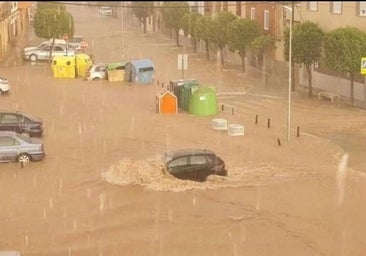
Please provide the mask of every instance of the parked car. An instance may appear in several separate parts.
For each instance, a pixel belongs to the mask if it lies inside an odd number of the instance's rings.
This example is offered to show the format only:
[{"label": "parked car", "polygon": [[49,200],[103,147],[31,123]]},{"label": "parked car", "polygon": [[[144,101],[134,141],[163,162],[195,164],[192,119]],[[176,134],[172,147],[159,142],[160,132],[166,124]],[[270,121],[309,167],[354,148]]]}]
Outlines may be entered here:
[{"label": "parked car", "polygon": [[112,8],[108,6],[102,6],[101,8],[100,6],[99,13],[100,15],[107,16],[111,16],[113,12],[112,13]]},{"label": "parked car", "polygon": [[95,80],[106,79],[107,77],[106,64],[102,63],[98,63],[90,66],[86,72],[86,77],[85,75],[86,80],[90,81],[91,80]]},{"label": "parked car", "polygon": [[[37,48],[26,51],[23,52],[23,57],[25,60],[29,60],[33,62],[37,61],[38,60],[48,60],[51,53],[51,49],[52,45],[46,45],[40,48]],[[66,45],[56,44],[53,46],[52,57],[59,56],[75,56],[75,49],[74,49],[70,47],[66,47]]]},{"label": "parked car", "polygon": [[227,171],[225,168],[225,162],[212,151],[204,149],[187,149],[183,150],[176,150],[167,152],[163,154],[162,159],[165,168],[169,173],[177,178],[185,180],[201,181],[205,181],[208,176],[214,174],[214,175],[227,176]]},{"label": "parked car", "polygon": [[73,36],[72,38],[68,40],[68,45],[76,49],[77,50],[83,49],[83,47],[87,48],[88,46],[88,45],[84,40],[82,36]]},{"label": "parked car", "polygon": [[41,119],[32,117],[27,114],[19,112],[0,111],[0,131],[13,131],[22,134],[26,134],[32,137],[41,137],[43,133],[43,122]]},{"label": "parked car", "polygon": [[37,138],[32,138],[19,134],[15,132],[4,131],[0,131],[0,162],[16,162],[14,161],[22,162],[39,161],[43,159],[45,155],[44,147],[42,141]]},{"label": "parked car", "polygon": [[[34,50],[42,48],[47,45],[52,45],[53,39],[51,39],[43,41],[36,46],[27,46],[23,48],[23,56],[25,52],[32,50]],[[66,47],[66,41],[63,39],[55,39],[54,45],[65,45]]]},{"label": "parked car", "polygon": [[8,94],[10,91],[10,85],[7,79],[2,77],[0,77],[0,91],[1,95]]}]

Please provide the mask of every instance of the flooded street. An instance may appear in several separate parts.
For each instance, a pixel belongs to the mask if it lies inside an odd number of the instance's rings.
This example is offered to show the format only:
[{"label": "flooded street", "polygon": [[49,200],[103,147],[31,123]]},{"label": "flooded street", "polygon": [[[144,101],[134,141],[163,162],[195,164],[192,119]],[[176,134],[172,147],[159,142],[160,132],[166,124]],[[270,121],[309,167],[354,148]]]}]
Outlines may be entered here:
[{"label": "flooded street", "polygon": [[[262,79],[254,70],[243,76],[234,68],[222,68],[213,60],[207,61],[203,53],[194,54],[189,46],[184,49],[189,55],[189,68],[185,74],[185,78],[195,78],[203,84],[216,86],[220,108],[224,104],[224,109],[215,116],[199,117],[181,111],[177,114],[165,115],[156,113],[156,95],[169,81],[181,78],[181,71],[177,69],[177,54],[183,50],[175,46],[175,41],[159,33],[150,32],[146,35],[126,17],[124,21],[119,18],[98,16],[98,7],[76,6],[69,5],[68,9],[75,18],[75,35],[82,35],[89,45],[96,62],[117,62],[140,58],[152,58],[156,69],[154,84],[143,85],[117,82],[54,78],[49,63],[30,64],[16,59],[16,66],[2,67],[0,72],[12,82],[12,94],[0,98],[0,109],[20,110],[43,119],[45,130],[44,141],[47,157],[41,162],[30,163],[22,169],[18,163],[0,164],[0,250],[18,250],[24,255],[70,256],[169,255],[239,255],[360,256],[366,254],[366,208],[365,204],[366,182],[364,154],[366,147],[366,111],[305,97],[300,91],[293,94],[291,140],[286,141],[287,86],[267,87],[261,84]],[[158,156],[166,150],[184,148],[209,148],[225,160],[229,173],[227,177],[212,176],[204,183],[178,180],[162,172]],[[245,136],[228,136],[227,132],[211,129],[212,118],[223,118],[245,126]],[[29,43],[42,41],[31,35]],[[301,129],[300,137],[295,136],[297,126]],[[256,115],[260,116],[258,124],[253,123]],[[271,119],[271,128],[267,127],[267,119]]]}]

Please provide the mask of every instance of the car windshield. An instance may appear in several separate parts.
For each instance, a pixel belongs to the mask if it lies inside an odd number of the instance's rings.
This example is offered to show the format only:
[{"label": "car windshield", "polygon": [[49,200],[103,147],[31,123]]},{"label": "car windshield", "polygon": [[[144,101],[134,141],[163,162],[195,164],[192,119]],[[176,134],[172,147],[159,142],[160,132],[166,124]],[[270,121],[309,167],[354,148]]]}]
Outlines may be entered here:
[{"label": "car windshield", "polygon": [[16,134],[16,138],[17,137],[29,143],[33,142],[32,141],[32,138],[25,136],[21,134]]}]

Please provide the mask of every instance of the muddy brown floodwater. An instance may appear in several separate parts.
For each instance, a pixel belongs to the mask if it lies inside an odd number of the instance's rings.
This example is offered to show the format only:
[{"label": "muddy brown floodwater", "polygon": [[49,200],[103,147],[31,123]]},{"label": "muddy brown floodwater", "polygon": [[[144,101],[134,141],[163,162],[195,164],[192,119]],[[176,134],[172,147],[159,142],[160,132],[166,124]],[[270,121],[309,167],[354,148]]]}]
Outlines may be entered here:
[{"label": "muddy brown floodwater", "polygon": [[[252,69],[243,77],[235,66],[223,69],[213,61],[207,61],[204,54],[193,54],[189,46],[184,50],[189,54],[189,68],[184,76],[195,78],[204,84],[216,86],[220,105],[225,104],[225,109],[213,117],[197,117],[181,111],[177,114],[165,115],[156,113],[155,94],[162,90],[161,83],[180,78],[182,74],[177,69],[177,54],[181,51],[170,38],[158,33],[143,34],[143,30],[127,20],[99,16],[97,7],[67,5],[68,10],[74,15],[76,34],[82,35],[88,42],[97,62],[121,61],[136,58],[152,58],[156,67],[155,84],[141,85],[106,81],[88,82],[81,79],[55,79],[48,63],[31,64],[14,58],[15,65],[1,66],[1,74],[12,82],[12,94],[0,98],[0,109],[21,110],[44,120],[45,132],[43,139],[47,156],[44,161],[29,164],[22,168],[16,163],[0,165],[0,250],[18,250],[24,255],[72,256],[163,255],[249,255],[360,256],[366,254],[366,209],[365,204],[366,184],[363,155],[365,148],[358,142],[365,138],[366,117],[364,111],[315,99],[310,99],[299,92],[293,93],[291,139],[286,141],[286,86],[264,87],[259,74]],[[204,183],[177,180],[162,172],[158,157],[165,149],[210,148],[225,160],[229,173],[227,177],[211,177]],[[242,124],[245,128],[245,136],[230,136],[225,132],[211,129],[212,118],[225,118],[230,123]],[[347,140],[348,148],[337,146],[333,133],[358,133],[357,141]],[[27,44],[38,42],[31,30]],[[296,126],[301,127],[301,137],[296,137]],[[357,164],[355,169],[346,164],[352,161]],[[267,118],[271,118],[271,127],[267,128]],[[259,116],[258,124],[254,123],[255,114]]]}]

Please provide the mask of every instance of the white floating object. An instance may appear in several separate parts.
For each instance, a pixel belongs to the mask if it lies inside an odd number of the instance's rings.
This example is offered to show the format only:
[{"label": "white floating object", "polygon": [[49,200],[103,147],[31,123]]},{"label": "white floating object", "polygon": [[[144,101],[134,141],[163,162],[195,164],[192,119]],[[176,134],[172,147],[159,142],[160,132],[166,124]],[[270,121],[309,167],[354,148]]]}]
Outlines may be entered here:
[{"label": "white floating object", "polygon": [[230,124],[228,127],[228,135],[231,136],[243,136],[244,134],[244,126],[237,124]]},{"label": "white floating object", "polygon": [[227,130],[227,120],[225,119],[216,118],[218,119],[213,119],[212,122],[212,128],[216,130]]}]

